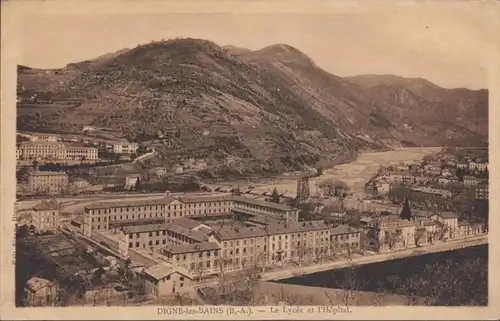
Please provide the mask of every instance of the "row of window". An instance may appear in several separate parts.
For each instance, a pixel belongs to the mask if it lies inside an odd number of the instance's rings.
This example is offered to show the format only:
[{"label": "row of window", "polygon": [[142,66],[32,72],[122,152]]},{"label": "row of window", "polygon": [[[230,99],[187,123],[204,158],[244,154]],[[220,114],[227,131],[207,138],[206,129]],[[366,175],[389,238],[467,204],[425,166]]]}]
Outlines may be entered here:
[{"label": "row of window", "polygon": [[[189,258],[193,258],[197,257],[201,259],[204,257],[203,253],[205,253],[205,257],[207,258],[211,258],[212,256],[212,251],[201,251],[201,252],[186,254],[177,254],[175,255],[171,253],[167,253],[166,257],[171,258],[172,258],[177,262],[185,261]],[[213,258],[218,257],[219,253],[218,250],[214,250],[213,253]]]}]

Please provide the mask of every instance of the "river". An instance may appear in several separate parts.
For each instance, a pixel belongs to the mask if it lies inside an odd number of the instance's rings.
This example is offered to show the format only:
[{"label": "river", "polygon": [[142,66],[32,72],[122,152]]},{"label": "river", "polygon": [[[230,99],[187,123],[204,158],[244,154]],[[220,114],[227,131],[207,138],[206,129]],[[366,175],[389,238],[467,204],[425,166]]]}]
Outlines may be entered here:
[{"label": "river", "polygon": [[[425,155],[434,154],[440,151],[442,147],[425,147],[423,148],[402,148],[390,151],[378,152],[362,153],[352,162],[334,166],[333,168],[325,170],[321,176],[310,179],[310,189],[313,194],[316,190],[316,183],[327,179],[342,180],[349,186],[353,195],[345,201],[345,206],[355,206],[357,199],[364,196],[364,186],[377,172],[380,166],[386,166],[393,162],[419,160],[423,158]],[[296,179],[285,179],[283,180],[273,180],[268,183],[260,184],[255,184],[255,190],[259,192],[271,191],[275,186],[279,192],[284,192],[286,196],[295,197],[297,183]]]},{"label": "river", "polygon": [[[385,291],[405,295],[413,289],[402,287],[394,288],[390,281],[391,277],[396,277],[405,282],[411,277],[431,278],[425,268],[428,264],[444,265],[452,267],[450,275],[446,277],[450,283],[459,284],[464,281],[469,281],[470,289],[453,289],[454,293],[461,291],[465,294],[461,299],[467,300],[467,292],[474,293],[483,300],[487,301],[488,283],[487,277],[488,259],[488,245],[480,245],[472,247],[451,251],[422,255],[375,263],[354,267],[354,274],[347,268],[327,271],[275,281],[277,283],[311,286],[322,288],[346,288],[347,284],[356,286],[358,290],[376,292]],[[346,283],[345,279],[354,276],[356,281]]]}]

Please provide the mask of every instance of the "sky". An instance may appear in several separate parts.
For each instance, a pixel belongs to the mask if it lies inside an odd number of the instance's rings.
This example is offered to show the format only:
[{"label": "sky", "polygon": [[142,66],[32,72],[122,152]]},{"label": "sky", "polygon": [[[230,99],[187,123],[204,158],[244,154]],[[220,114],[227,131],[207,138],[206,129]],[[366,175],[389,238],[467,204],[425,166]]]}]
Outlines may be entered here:
[{"label": "sky", "polygon": [[95,58],[103,54],[137,46],[151,41],[179,37],[187,37],[211,40],[220,45],[232,45],[256,50],[272,44],[288,44],[304,52],[326,71],[339,76],[349,76],[361,74],[394,74],[406,77],[419,77],[427,79],[445,88],[464,87],[474,89],[488,88],[488,63],[493,42],[492,15],[485,10],[454,3],[445,6],[430,2],[426,5],[417,5],[411,2],[372,7],[368,5],[348,5],[340,1],[328,1],[316,2],[311,0],[310,5],[295,8],[280,6],[259,6],[260,10],[239,9],[226,4],[222,7],[199,7],[182,10],[174,6],[160,10],[116,7],[111,10],[84,9],[85,5],[64,10],[49,9],[29,12],[18,22],[20,47],[19,64],[40,68],[60,68],[69,63]]}]

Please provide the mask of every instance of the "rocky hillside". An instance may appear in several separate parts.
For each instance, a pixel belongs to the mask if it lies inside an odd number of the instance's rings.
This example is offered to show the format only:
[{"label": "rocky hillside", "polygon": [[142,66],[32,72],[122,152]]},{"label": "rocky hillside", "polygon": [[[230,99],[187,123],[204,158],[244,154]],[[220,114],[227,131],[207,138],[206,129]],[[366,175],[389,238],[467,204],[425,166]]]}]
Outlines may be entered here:
[{"label": "rocky hillside", "polygon": [[350,157],[360,150],[375,150],[405,145],[439,146],[444,145],[481,145],[487,143],[488,95],[487,90],[443,89],[423,79],[407,79],[395,76],[364,76],[341,78],[322,70],[305,54],[287,45],[275,45],[256,51],[231,46],[221,47],[209,41],[193,39],[177,39],[161,42],[154,42],[55,70],[38,70],[23,66],[18,67],[18,129],[27,130],[77,132],[85,125],[107,127],[135,140],[150,140],[159,132],[181,131],[180,137],[165,148],[164,153],[175,152],[186,155],[195,152],[210,154],[233,154],[272,167],[295,168],[303,163],[314,164],[320,159],[341,160]]}]

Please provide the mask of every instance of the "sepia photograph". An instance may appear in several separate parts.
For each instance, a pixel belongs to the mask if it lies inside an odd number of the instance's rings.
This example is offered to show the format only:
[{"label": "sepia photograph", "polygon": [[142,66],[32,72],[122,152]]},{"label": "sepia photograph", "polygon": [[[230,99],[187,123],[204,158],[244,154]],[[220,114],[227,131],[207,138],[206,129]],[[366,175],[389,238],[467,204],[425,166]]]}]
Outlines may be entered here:
[{"label": "sepia photograph", "polygon": [[299,2],[289,8],[276,1],[237,1],[242,9],[223,1],[192,2],[183,10],[179,1],[149,2],[147,11],[136,1],[68,2],[21,1],[1,4],[19,17],[11,36],[16,38],[12,104],[2,103],[2,112],[12,109],[12,139],[4,145],[7,133],[2,130],[2,162],[14,163],[12,172],[2,169],[2,176],[15,175],[15,186],[2,182],[2,190],[12,196],[13,204],[3,204],[2,224],[9,224],[1,244],[12,244],[12,262],[1,263],[11,265],[12,309],[106,307],[147,307],[155,317],[220,317],[249,318],[263,312],[293,318],[313,312],[322,318],[347,317],[358,307],[487,307],[492,305],[490,269],[491,265],[489,245],[490,200],[490,130],[499,137],[491,116],[491,52],[498,54],[498,38],[492,30],[496,3],[434,2],[388,2],[378,7],[372,2],[323,1]]}]

